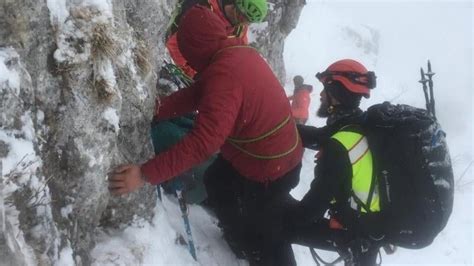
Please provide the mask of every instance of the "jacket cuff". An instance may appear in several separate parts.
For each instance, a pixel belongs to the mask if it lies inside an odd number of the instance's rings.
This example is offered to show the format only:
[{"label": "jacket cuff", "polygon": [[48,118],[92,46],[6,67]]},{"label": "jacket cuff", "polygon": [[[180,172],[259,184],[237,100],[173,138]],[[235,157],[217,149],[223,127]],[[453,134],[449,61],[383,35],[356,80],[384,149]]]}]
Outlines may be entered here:
[{"label": "jacket cuff", "polygon": [[161,178],[160,178],[154,162],[153,159],[148,161],[145,164],[141,165],[140,169],[141,169],[142,176],[144,176],[148,179],[145,181],[153,185],[157,185],[157,184],[161,183]]}]

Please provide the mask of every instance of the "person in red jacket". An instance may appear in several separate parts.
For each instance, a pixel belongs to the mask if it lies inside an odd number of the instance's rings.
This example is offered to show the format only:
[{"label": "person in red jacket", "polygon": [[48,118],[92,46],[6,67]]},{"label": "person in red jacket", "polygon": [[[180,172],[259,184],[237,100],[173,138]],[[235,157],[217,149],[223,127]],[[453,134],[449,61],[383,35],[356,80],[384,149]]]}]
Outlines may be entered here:
[{"label": "person in red jacket", "polygon": [[248,41],[247,37],[248,23],[260,22],[265,18],[268,9],[266,0],[186,0],[181,4],[179,13],[175,18],[167,33],[166,46],[175,64],[183,70],[185,74],[192,78],[196,74],[196,70],[187,64],[187,60],[183,56],[178,48],[177,35],[178,26],[182,15],[190,8],[197,4],[207,7],[217,15],[225,24],[228,35],[232,35],[242,39],[246,45]]},{"label": "person in red jacket", "polygon": [[310,103],[310,94],[313,89],[311,85],[304,84],[304,80],[302,76],[296,75],[293,80],[295,89],[293,95],[287,98],[292,102],[291,107],[293,116],[297,124],[302,124],[302,125],[306,124],[309,115],[308,110]]},{"label": "person in red jacket", "polygon": [[183,16],[177,37],[180,50],[191,66],[200,72],[192,86],[180,90],[162,100],[155,118],[159,120],[180,116],[195,110],[199,111],[193,129],[175,145],[141,165],[124,165],[114,169],[109,178],[109,189],[116,196],[134,191],[146,183],[159,184],[206,160],[211,155],[220,150],[219,156],[206,172],[205,181],[209,204],[214,210],[224,232],[224,236],[237,255],[247,258],[251,265],[296,265],[290,243],[283,235],[283,215],[291,199],[289,191],[298,184],[303,149],[284,90],[264,59],[254,48],[243,44],[242,39],[228,36],[225,24],[206,7],[194,6]]}]

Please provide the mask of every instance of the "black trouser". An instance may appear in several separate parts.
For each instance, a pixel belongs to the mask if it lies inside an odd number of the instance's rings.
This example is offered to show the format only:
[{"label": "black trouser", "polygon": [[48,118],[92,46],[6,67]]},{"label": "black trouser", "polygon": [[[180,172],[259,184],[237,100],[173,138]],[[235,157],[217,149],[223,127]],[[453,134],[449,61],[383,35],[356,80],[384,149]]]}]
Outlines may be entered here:
[{"label": "black trouser", "polygon": [[352,232],[346,230],[330,228],[328,219],[321,219],[313,223],[304,225],[292,225],[290,230],[287,233],[291,242],[297,244],[323,250],[338,252],[341,256],[345,257],[345,265],[362,266],[369,266],[376,265],[377,257],[381,243],[376,243],[375,241],[364,238],[358,237]]},{"label": "black trouser", "polygon": [[283,233],[283,223],[284,214],[292,198],[289,194],[290,190],[298,184],[301,164],[277,180],[266,184],[250,181],[242,176],[232,167],[230,163],[219,156],[206,172],[204,180],[208,196],[208,203],[215,211],[226,240],[238,257],[246,257],[251,265],[296,265],[291,245],[287,238]]}]

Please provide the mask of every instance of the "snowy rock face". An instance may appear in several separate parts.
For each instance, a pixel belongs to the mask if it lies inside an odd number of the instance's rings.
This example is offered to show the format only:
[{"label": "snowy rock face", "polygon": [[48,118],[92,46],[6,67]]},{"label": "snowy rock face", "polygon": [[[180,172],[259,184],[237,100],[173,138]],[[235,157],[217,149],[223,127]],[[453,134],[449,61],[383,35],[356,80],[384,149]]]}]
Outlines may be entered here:
[{"label": "snowy rock face", "polygon": [[[163,60],[167,58],[163,40],[176,0],[151,1],[117,1],[76,0],[21,1],[7,0],[0,3],[0,182],[0,258],[10,265],[51,265],[58,262],[72,262],[78,265],[91,265],[90,253],[97,228],[119,228],[139,218],[150,220],[156,200],[155,187],[148,186],[126,197],[114,198],[108,193],[106,175],[114,166],[125,163],[142,163],[154,155],[149,136],[149,127],[154,108],[156,75]],[[252,27],[251,36],[254,45],[261,50],[281,80],[286,77],[282,57],[284,39],[295,26],[304,1],[282,0],[273,4],[266,22]]]},{"label": "snowy rock face", "polygon": [[251,24],[249,32],[249,42],[261,52],[264,56],[281,82],[285,84],[286,75],[283,57],[284,42],[289,33],[296,27],[301,12],[306,2],[305,0],[276,0],[274,1],[269,1],[269,12],[267,17],[264,22],[256,24]]},{"label": "snowy rock face", "polygon": [[150,1],[137,7],[127,1],[115,1],[113,6],[105,1],[5,1],[0,6],[0,91],[1,115],[0,144],[2,164],[2,235],[0,242],[4,257],[10,257],[19,265],[51,265],[72,249],[72,259],[79,265],[90,265],[89,252],[94,244],[94,232],[98,226],[111,226],[118,227],[131,221],[136,217],[151,218],[156,199],[154,187],[149,186],[128,197],[111,198],[107,190],[106,174],[113,166],[123,163],[139,163],[153,155],[148,132],[153,110],[155,92],[154,85],[156,78],[153,74],[160,60],[150,60],[163,57],[164,44],[161,38],[175,2]]},{"label": "snowy rock face", "polygon": [[[32,254],[32,249],[24,244],[25,240],[33,237],[33,227],[49,226],[50,222],[37,216],[35,212],[47,212],[46,206],[39,206],[41,201],[48,200],[48,196],[42,192],[47,190],[40,187],[41,180],[36,174],[41,164],[41,160],[33,146],[36,140],[33,124],[33,109],[34,95],[30,76],[21,62],[19,54],[13,48],[0,48],[0,107],[2,114],[0,118],[0,143],[1,148],[0,179],[0,221],[1,225],[0,244],[2,259],[6,258],[7,263],[28,264],[28,259]],[[45,230],[44,233],[55,235],[53,231]],[[29,228],[28,233],[22,231],[22,228]],[[40,247],[44,253],[44,247]]]}]

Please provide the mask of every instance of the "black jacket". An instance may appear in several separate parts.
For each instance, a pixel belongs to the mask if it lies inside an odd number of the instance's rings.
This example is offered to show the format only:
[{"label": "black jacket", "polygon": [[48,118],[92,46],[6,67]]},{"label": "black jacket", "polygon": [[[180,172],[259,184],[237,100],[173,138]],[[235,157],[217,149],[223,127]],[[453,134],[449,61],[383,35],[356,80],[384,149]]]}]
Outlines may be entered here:
[{"label": "black jacket", "polygon": [[[346,252],[349,247],[354,256],[353,261],[354,265],[376,265],[376,261],[379,247],[385,243],[384,231],[386,231],[383,216],[380,212],[366,214],[357,212],[350,207],[350,200],[352,188],[352,168],[347,151],[343,145],[330,137],[345,127],[343,131],[350,131],[363,134],[362,125],[364,118],[363,114],[359,109],[349,111],[339,110],[333,115],[328,118],[328,126],[321,128],[299,125],[298,129],[305,148],[319,149],[319,153],[316,157],[315,177],[307,194],[291,210],[287,218],[290,222],[286,229],[287,236],[292,243],[309,246],[314,248]],[[329,220],[323,219],[328,208],[331,212],[331,218],[336,218],[347,230],[340,230],[331,228]],[[332,203],[333,198],[337,203]]]}]

